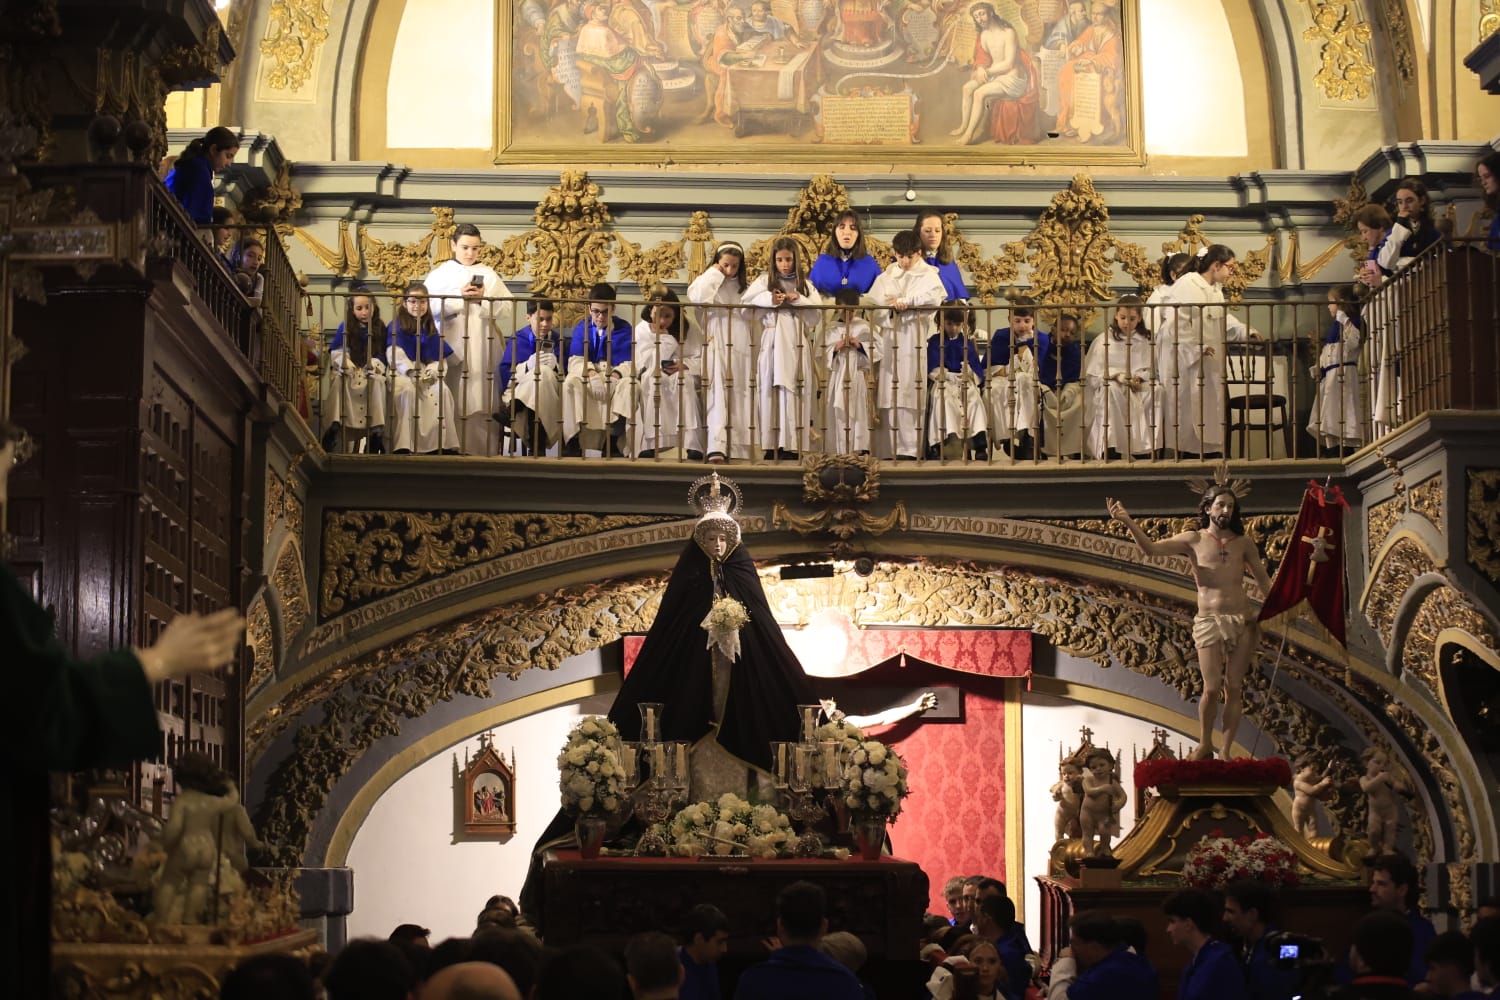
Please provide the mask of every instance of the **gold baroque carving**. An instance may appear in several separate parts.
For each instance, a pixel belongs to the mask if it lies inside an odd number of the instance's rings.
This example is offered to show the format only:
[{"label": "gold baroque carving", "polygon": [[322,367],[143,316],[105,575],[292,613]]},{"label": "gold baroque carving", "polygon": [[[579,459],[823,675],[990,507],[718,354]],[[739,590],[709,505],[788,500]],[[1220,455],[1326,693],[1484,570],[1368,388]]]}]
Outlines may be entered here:
[{"label": "gold baroque carving", "polygon": [[263,187],[250,192],[240,206],[241,213],[247,221],[277,228],[279,235],[283,228],[289,229],[292,218],[302,206],[302,195],[291,183],[291,161],[282,160],[276,178]]},{"label": "gold baroque carving", "polygon": [[268,472],[266,479],[266,490],[264,524],[264,543],[268,544],[276,523],[283,517],[284,503],[284,484],[282,479],[273,472]]},{"label": "gold baroque carving", "polygon": [[[776,238],[786,236],[795,239],[808,267],[823,249],[839,215],[853,207],[846,188],[832,176],[824,174],[813,176],[800,191],[796,203],[788,210],[786,222],[775,236],[756,241],[746,249],[745,263],[747,276],[752,278],[770,267],[770,248]],[[866,248],[884,268],[894,259],[888,244],[866,233]]]},{"label": "gold baroque carving", "polygon": [[1387,35],[1398,79],[1403,84],[1410,84],[1416,77],[1416,67],[1417,59],[1412,38],[1412,33],[1405,9],[1403,0],[1382,0],[1381,11],[1386,23]]},{"label": "gold baroque carving", "polygon": [[1490,650],[1500,649],[1494,633],[1484,618],[1474,607],[1467,596],[1451,585],[1443,585],[1426,594],[1403,638],[1402,647],[1403,671],[1420,679],[1434,694],[1438,691],[1437,668],[1437,641],[1439,633],[1445,629],[1456,628],[1467,632]]},{"label": "gold baroque carving", "polygon": [[299,546],[289,538],[278,558],[271,577],[271,581],[277,592],[282,612],[283,635],[288,639],[298,634],[309,616],[309,604],[303,562]]},{"label": "gold baroque carving", "polygon": [[1500,30],[1500,0],[1480,0],[1480,16],[1478,26],[1478,36],[1481,43]]},{"label": "gold baroque carving", "polygon": [[431,250],[439,232],[453,230],[454,209],[447,207],[432,207],[431,211],[435,218],[428,233],[413,244],[402,244],[383,241],[370,235],[368,230],[361,230],[361,248],[365,266],[394,294],[399,293],[409,281],[423,279],[433,267]]},{"label": "gold baroque carving", "polygon": [[643,289],[676,278],[686,262],[693,277],[706,269],[708,256],[712,249],[713,235],[707,211],[699,210],[693,212],[681,239],[674,241],[665,241],[648,250],[618,234],[614,237],[618,250],[618,266],[621,274],[634,281]]},{"label": "gold baroque carving", "polygon": [[1404,494],[1397,494],[1372,506],[1367,515],[1367,538],[1369,550],[1373,554],[1390,534],[1406,509]]},{"label": "gold baroque carving", "polygon": [[[307,683],[284,699],[277,715],[298,725],[292,752],[272,776],[260,821],[279,863],[296,864],[305,848],[312,825],[335,785],[375,740],[399,731],[401,723],[458,694],[492,697],[491,684],[502,674],[513,678],[529,667],[554,668],[562,659],[615,640],[622,632],[643,629],[653,618],[666,575],[659,574],[562,589],[486,611],[465,622],[428,629]],[[1042,577],[1029,570],[1004,565],[981,570],[960,561],[880,568],[850,596],[859,624],[994,625],[1030,628],[1068,652],[1156,677],[1189,698],[1199,689],[1187,607],[1124,587],[1064,577]],[[1337,731],[1307,705],[1271,685],[1269,671],[1254,670],[1248,683],[1247,711],[1288,753],[1311,751],[1330,763],[1329,773],[1351,780],[1358,773],[1352,752],[1340,746]],[[1292,648],[1289,667],[1323,687],[1337,704],[1350,696],[1330,678],[1343,668]],[[1352,793],[1330,804],[1344,826],[1354,825],[1361,810]],[[773,606],[786,606],[788,583],[763,575]],[[325,710],[320,723],[299,717],[320,702]],[[1268,640],[1260,655],[1275,655]]]},{"label": "gold baroque carving", "polygon": [[1320,67],[1313,79],[1326,97],[1346,103],[1367,98],[1373,93],[1374,70],[1366,50],[1373,34],[1369,22],[1360,19],[1357,7],[1348,0],[1312,0],[1311,25],[1303,33],[1304,40],[1319,43]]},{"label": "gold baroque carving", "polygon": [[253,600],[247,613],[247,637],[252,653],[252,665],[246,692],[255,692],[274,676],[276,659],[270,616],[265,596],[262,592]]},{"label": "gold baroque carving", "polygon": [[389,511],[329,509],[324,514],[322,573],[319,595],[319,617],[325,619],[373,600],[498,556],[561,540],[637,525],[669,521],[677,518],[647,515],[524,514]]},{"label": "gold baroque carving", "polygon": [[[1222,283],[1226,301],[1234,302],[1240,301],[1246,288],[1263,275],[1269,266],[1271,254],[1276,245],[1277,237],[1275,233],[1267,235],[1263,248],[1240,254],[1234,272]],[[1202,214],[1194,214],[1189,217],[1175,240],[1163,243],[1162,248],[1164,256],[1180,252],[1194,254],[1205,248],[1217,242],[1202,232],[1201,225],[1206,219]],[[1159,273],[1148,287],[1154,288],[1159,282]]]},{"label": "gold baroque carving", "polygon": [[[1384,713],[1395,725],[1415,750],[1415,759],[1424,761],[1437,786],[1439,795],[1452,819],[1458,858],[1462,860],[1476,860],[1476,843],[1466,797],[1449,755],[1431,726],[1406,704],[1394,697],[1388,695],[1383,706]],[[1419,862],[1431,862],[1434,852],[1429,823],[1414,821],[1411,825],[1416,856]]]},{"label": "gold baroque carving", "polygon": [[1418,577],[1439,570],[1430,553],[1413,538],[1404,537],[1397,540],[1380,559],[1367,589],[1362,609],[1367,619],[1380,636],[1384,645],[1389,647],[1393,639],[1396,610],[1403,597]]},{"label": "gold baroque carving", "polygon": [[1466,474],[1466,561],[1493,584],[1500,586],[1500,469],[1467,469]]},{"label": "gold baroque carving", "polygon": [[[530,272],[532,294],[561,300],[586,298],[588,289],[607,275],[613,234],[608,231],[613,219],[607,204],[600,198],[601,188],[582,170],[561,172],[559,184],[550,187],[534,211],[534,229],[507,238],[499,247],[491,266],[507,277],[519,275],[524,268]],[[582,306],[559,302],[559,328],[564,329],[582,315]]]},{"label": "gold baroque carving", "polygon": [[200,85],[217,80],[220,72],[219,47],[222,28],[216,19],[208,27],[203,38],[195,46],[180,46],[166,52],[158,62],[158,69],[165,84],[170,88],[181,88],[190,84]]},{"label": "gold baroque carving", "polygon": [[1444,484],[1442,475],[1438,474],[1425,480],[1409,490],[1407,495],[1410,509],[1428,520],[1439,532],[1443,531]]},{"label": "gold baroque carving", "polygon": [[318,53],[328,37],[329,16],[325,0],[273,0],[269,12],[266,33],[259,43],[260,52],[269,62],[268,85],[275,90],[294,91],[300,89],[310,79]]},{"label": "gold baroque carving", "polygon": [[338,220],[338,249],[334,250],[300,227],[294,228],[292,232],[330,273],[338,277],[351,277],[359,273],[364,265],[358,243],[351,229],[349,220]]}]

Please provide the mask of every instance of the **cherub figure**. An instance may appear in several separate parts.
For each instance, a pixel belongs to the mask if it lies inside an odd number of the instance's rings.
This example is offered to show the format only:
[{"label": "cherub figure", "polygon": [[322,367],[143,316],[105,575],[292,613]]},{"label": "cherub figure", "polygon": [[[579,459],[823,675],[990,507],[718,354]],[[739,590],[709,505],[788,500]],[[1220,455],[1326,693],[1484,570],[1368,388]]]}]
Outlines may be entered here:
[{"label": "cherub figure", "polygon": [[1365,793],[1367,802],[1367,835],[1373,855],[1389,854],[1395,851],[1400,813],[1398,794],[1411,794],[1412,788],[1405,776],[1391,767],[1387,752],[1377,747],[1370,747],[1361,752],[1361,760],[1365,765],[1365,774],[1358,779],[1361,790]]},{"label": "cherub figure", "polygon": [[1332,786],[1332,778],[1321,775],[1317,762],[1309,756],[1302,756],[1295,763],[1293,783],[1294,796],[1292,810],[1292,824],[1307,839],[1318,835],[1315,805],[1316,801],[1325,797]]},{"label": "cherub figure", "polygon": [[1127,797],[1122,786],[1115,777],[1115,761],[1106,749],[1094,749],[1085,759],[1085,772],[1082,777],[1082,801],[1079,812],[1080,832],[1089,854],[1096,857],[1113,857],[1110,842],[1120,832],[1120,816]]},{"label": "cherub figure", "polygon": [[183,754],[173,769],[180,790],[161,837],[167,858],[154,893],[154,916],[158,922],[170,924],[205,924],[228,915],[228,909],[215,906],[215,897],[233,896],[244,890],[242,875],[248,868],[246,846],[261,847],[233,782],[211,759],[200,753]]},{"label": "cherub figure", "polygon": [[1055,815],[1055,840],[1081,837],[1080,810],[1082,799],[1082,770],[1075,760],[1063,760],[1059,766],[1059,779],[1050,789],[1053,800],[1058,803]]}]

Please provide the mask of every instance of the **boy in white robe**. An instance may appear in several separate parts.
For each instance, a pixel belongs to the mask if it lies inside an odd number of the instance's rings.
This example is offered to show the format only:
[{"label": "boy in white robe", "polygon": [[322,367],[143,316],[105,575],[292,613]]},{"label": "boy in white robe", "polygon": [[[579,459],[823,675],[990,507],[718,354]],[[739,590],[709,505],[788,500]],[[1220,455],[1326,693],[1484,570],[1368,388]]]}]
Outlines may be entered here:
[{"label": "boy in white robe", "polygon": [[699,373],[701,369],[701,345],[690,345],[686,320],[680,322],[676,295],[663,286],[651,293],[652,303],[643,311],[643,319],[636,325],[633,354],[639,381],[633,452],[639,458],[650,458],[682,447],[690,461],[701,461],[703,457],[704,423],[698,392]]},{"label": "boy in white robe", "polygon": [[871,367],[880,361],[880,340],[872,335],[870,324],[859,315],[860,292],[852,288],[843,288],[835,293],[834,300],[839,307],[836,321],[829,324],[825,332],[823,346],[829,381],[826,397],[825,436],[827,450],[832,453],[868,454],[871,444],[871,426],[869,396]]},{"label": "boy in white robe", "polygon": [[982,462],[988,458],[985,410],[982,391],[984,368],[973,335],[971,312],[959,306],[949,305],[940,312],[941,331],[928,338],[927,361],[929,387],[928,440],[928,458],[942,458],[960,450],[965,441],[972,450],[973,458]]},{"label": "boy in white robe", "polygon": [[550,299],[532,299],[527,306],[529,321],[507,344],[496,373],[497,385],[501,392],[501,410],[496,415],[497,422],[510,428],[520,442],[522,454],[544,453],[561,439],[562,424],[561,407],[562,368],[559,360],[561,353],[558,335],[554,327],[555,305]]},{"label": "boy in white robe", "polygon": [[933,310],[947,297],[938,271],[923,259],[920,238],[910,230],[895,234],[891,243],[897,259],[875,280],[868,295],[880,308],[876,315],[882,346],[882,359],[877,384],[877,402],[882,418],[883,454],[894,454],[897,460],[917,459],[925,368],[922,350],[932,326]]},{"label": "boy in white robe", "polygon": [[1142,301],[1134,295],[1121,298],[1109,327],[1089,347],[1084,367],[1084,380],[1088,395],[1088,429],[1085,444],[1087,456],[1091,459],[1148,456],[1156,447],[1154,365],[1152,345],[1141,325]]},{"label": "boy in white robe", "polygon": [[492,268],[478,261],[484,244],[477,227],[465,222],[456,227],[450,244],[454,256],[436,267],[424,280],[432,300],[434,320],[452,353],[446,377],[456,405],[463,453],[474,455],[494,455],[497,441],[490,419],[499,393],[491,388],[488,378],[500,359],[506,334],[504,324],[512,303],[493,300],[509,298],[509,289]]},{"label": "boy in white robe", "polygon": [[1008,327],[995,330],[990,340],[986,358],[986,380],[984,395],[991,440],[1008,455],[1018,459],[1033,459],[1035,438],[1039,415],[1038,371],[1039,353],[1047,347],[1048,336],[1036,332],[1034,312],[1029,300],[1020,298],[1014,301]]},{"label": "boy in white robe", "polygon": [[567,370],[563,383],[563,414],[564,454],[580,458],[585,450],[599,449],[604,458],[624,453],[626,425],[632,415],[634,395],[633,328],[627,320],[614,314],[617,295],[614,286],[600,281],[591,288],[587,315],[574,327],[563,359]]}]

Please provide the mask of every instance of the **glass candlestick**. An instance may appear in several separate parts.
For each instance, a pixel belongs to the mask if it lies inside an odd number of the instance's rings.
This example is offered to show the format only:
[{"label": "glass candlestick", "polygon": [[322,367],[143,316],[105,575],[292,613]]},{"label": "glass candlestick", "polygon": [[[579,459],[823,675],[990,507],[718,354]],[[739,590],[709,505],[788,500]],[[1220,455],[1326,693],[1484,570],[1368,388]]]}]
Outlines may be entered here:
[{"label": "glass candlestick", "polygon": [[643,702],[638,704],[641,718],[641,741],[647,743],[657,743],[661,737],[661,720],[664,707],[663,703]]}]

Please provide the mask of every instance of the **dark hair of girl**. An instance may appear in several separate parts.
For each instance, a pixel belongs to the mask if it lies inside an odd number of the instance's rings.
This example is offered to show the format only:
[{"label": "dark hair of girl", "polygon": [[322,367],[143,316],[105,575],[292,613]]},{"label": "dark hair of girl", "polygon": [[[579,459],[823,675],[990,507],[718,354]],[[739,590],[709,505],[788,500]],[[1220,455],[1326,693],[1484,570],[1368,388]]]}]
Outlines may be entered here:
[{"label": "dark hair of girl", "polygon": [[651,323],[654,302],[672,306],[674,312],[674,317],[670,331],[674,337],[681,338],[684,331],[684,310],[681,309],[678,296],[663,283],[658,282],[652,285],[645,294],[648,303],[641,312],[642,319]]},{"label": "dark hair of girl", "polygon": [[[858,212],[853,209],[846,209],[839,215],[830,231],[824,253],[834,257],[842,257],[846,252],[850,259],[858,259],[868,256],[865,240],[864,230]],[[842,248],[837,239],[837,230],[847,220],[853,221],[858,232],[853,246],[847,251]]]},{"label": "dark hair of girl", "polygon": [[[362,368],[372,356],[383,358],[386,352],[386,334],[380,311],[377,297],[362,286],[350,293],[346,301],[346,309],[344,321],[345,348],[352,362]],[[370,298],[373,308],[367,329],[354,314],[354,300],[360,297]]]},{"label": "dark hair of girl", "polygon": [[810,294],[810,288],[807,279],[807,273],[802,261],[802,253],[796,240],[788,236],[782,236],[775,239],[771,248],[770,262],[771,282],[779,281],[781,276],[776,266],[775,260],[777,253],[783,250],[789,250],[793,257],[793,273],[795,280],[795,288],[799,295],[806,296]]},{"label": "dark hair of girl", "polygon": [[1198,273],[1206,273],[1209,268],[1217,264],[1227,264],[1235,259],[1235,252],[1224,244],[1213,244],[1207,248],[1206,252],[1198,261]]},{"label": "dark hair of girl", "polygon": [[[923,223],[927,218],[937,218],[943,225],[942,238],[936,253],[936,258],[940,264],[950,264],[955,261],[950,247],[944,214],[934,209],[924,209],[919,212],[911,229],[914,234],[918,235],[920,244],[920,231]],[[926,244],[921,244],[925,248]]]},{"label": "dark hair of girl", "polygon": [[[1117,309],[1122,308],[1134,310],[1137,314],[1138,320],[1135,331],[1149,341],[1151,332],[1142,320],[1142,312],[1145,304],[1143,299],[1138,295],[1128,294],[1119,298],[1116,303]],[[1115,318],[1111,316],[1108,326],[1112,333],[1118,335],[1122,333],[1117,324]]]},{"label": "dark hair of girl", "polygon": [[1398,184],[1396,190],[1409,190],[1420,200],[1420,207],[1413,220],[1416,224],[1415,228],[1422,228],[1435,224],[1430,197],[1427,187],[1419,178],[1411,177],[1405,177]]},{"label": "dark hair of girl", "polygon": [[1496,183],[1495,191],[1484,195],[1484,199],[1487,206],[1492,212],[1500,212],[1500,150],[1488,154],[1479,161],[1479,165],[1484,166]]},{"label": "dark hair of girl", "polygon": [[742,250],[737,246],[725,246],[720,248],[715,255],[713,263],[717,264],[721,257],[728,255],[738,258],[740,263],[735,278],[738,284],[737,290],[742,296],[748,286],[748,280],[746,274],[744,255]]},{"label": "dark hair of girl", "polygon": [[1171,285],[1180,277],[1193,269],[1194,257],[1187,253],[1175,253],[1163,258],[1161,265],[1162,284]]},{"label": "dark hair of girl", "polygon": [[[418,321],[404,306],[397,311],[396,322],[399,330],[403,333],[415,335],[419,337],[432,335],[436,329],[431,308],[426,311]],[[426,285],[420,281],[411,281],[405,286],[403,297],[411,296],[419,293],[425,298],[429,294]]]},{"label": "dark hair of girl", "polygon": [[191,141],[178,156],[177,163],[196,158],[206,158],[209,154],[210,149],[238,149],[240,142],[239,136],[230,128],[223,126],[217,126],[210,130],[203,136]]},{"label": "dark hair of girl", "polygon": [[1330,291],[1330,297],[1348,317],[1351,323],[1361,330],[1365,329],[1362,320],[1362,304],[1357,288],[1352,284],[1346,283],[1334,287]]}]

